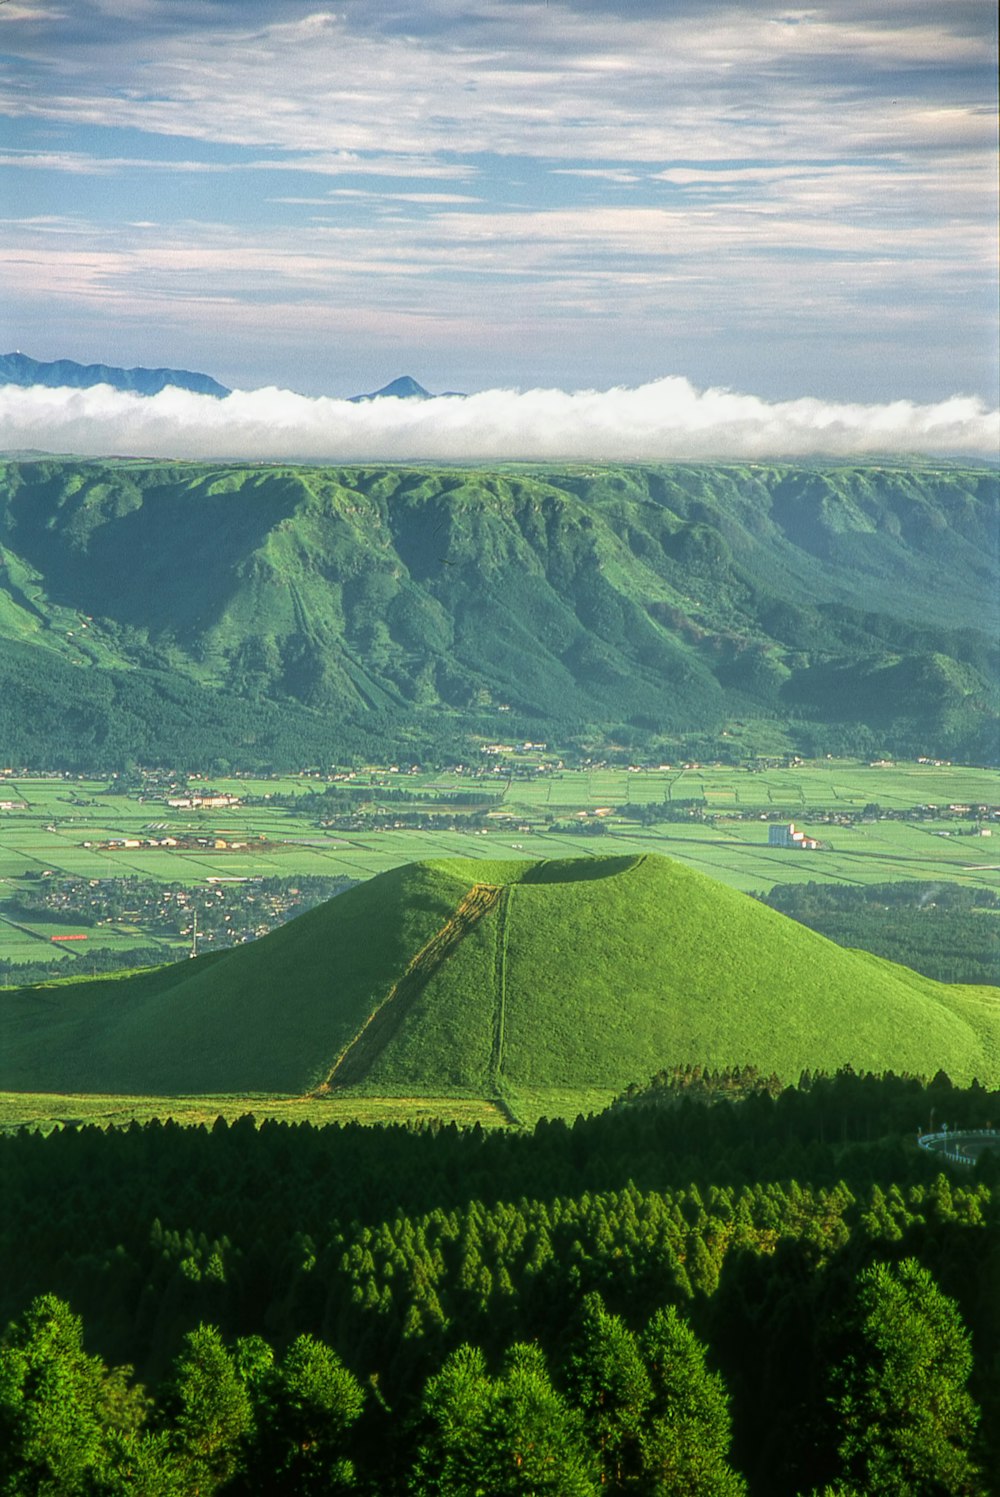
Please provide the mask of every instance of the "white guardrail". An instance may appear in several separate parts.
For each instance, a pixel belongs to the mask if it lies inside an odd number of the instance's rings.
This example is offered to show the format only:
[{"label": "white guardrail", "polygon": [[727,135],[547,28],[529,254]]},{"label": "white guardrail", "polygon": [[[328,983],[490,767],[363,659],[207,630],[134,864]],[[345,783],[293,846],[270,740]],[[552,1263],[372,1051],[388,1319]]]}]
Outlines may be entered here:
[{"label": "white guardrail", "polygon": [[918,1136],[918,1147],[942,1154],[951,1161],[969,1166],[975,1163],[976,1156],[963,1151],[962,1144],[971,1141],[997,1145],[1000,1139],[996,1129],[989,1129],[944,1131],[925,1134]]}]

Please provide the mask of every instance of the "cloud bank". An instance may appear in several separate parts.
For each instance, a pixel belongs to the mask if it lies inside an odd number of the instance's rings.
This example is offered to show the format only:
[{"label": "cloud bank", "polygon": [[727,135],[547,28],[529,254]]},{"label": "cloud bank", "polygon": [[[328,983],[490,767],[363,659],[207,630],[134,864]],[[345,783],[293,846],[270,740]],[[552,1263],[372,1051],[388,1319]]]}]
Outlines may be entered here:
[{"label": "cloud bank", "polygon": [[158,458],[257,461],[656,461],[824,456],[843,457],[899,453],[997,458],[1000,451],[1000,413],[977,398],[957,395],[932,405],[902,400],[884,404],[833,403],[808,397],[776,402],[722,388],[698,389],[683,377],[665,377],[637,387],[578,391],[493,389],[465,397],[438,397],[423,401],[385,398],[360,404],[337,398],[309,397],[276,388],[236,391],[223,401],[172,388],[146,398],[99,385],[83,390],[0,386],[0,450],[32,450],[89,456],[130,455]]}]

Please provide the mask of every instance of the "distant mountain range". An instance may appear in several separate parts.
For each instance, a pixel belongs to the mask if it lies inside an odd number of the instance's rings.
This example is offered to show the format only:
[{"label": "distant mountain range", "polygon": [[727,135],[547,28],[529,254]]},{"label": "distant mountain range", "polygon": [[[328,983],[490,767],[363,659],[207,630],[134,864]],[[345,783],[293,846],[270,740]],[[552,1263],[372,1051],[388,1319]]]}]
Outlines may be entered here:
[{"label": "distant mountain range", "polygon": [[11,384],[23,387],[38,386],[53,388],[87,388],[103,383],[119,390],[150,396],[157,394],[167,387],[174,387],[220,398],[230,395],[230,390],[205,374],[184,370],[135,368],[127,369],[99,364],[83,365],[71,360],[40,362],[18,352],[0,355],[0,384]]},{"label": "distant mountain range", "polygon": [[[18,352],[0,355],[0,383],[23,387],[40,386],[51,388],[86,388],[102,384],[120,390],[147,396],[156,395],[169,386],[223,399],[232,391],[204,373],[164,368],[151,369],[140,367],[128,369],[100,364],[83,365],[71,360],[38,361]],[[424,400],[435,397],[410,376],[404,375],[376,391],[348,397],[352,402],[359,403],[385,398]],[[448,391],[448,395],[454,396],[460,392]]]},{"label": "distant mountain range", "polygon": [[307,466],[47,459],[0,462],[0,764],[109,767],[130,759],[195,768],[223,760],[245,767],[464,753],[469,734],[636,751],[684,739],[690,758],[767,751],[928,754],[992,763],[997,751],[998,475],[986,469],[916,465],[695,465],[488,469]]}]

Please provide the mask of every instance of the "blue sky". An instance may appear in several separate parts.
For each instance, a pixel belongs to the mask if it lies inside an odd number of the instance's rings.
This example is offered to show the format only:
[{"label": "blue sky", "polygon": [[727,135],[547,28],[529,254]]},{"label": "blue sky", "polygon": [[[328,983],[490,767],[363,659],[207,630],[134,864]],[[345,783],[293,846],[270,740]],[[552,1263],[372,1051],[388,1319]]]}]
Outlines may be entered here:
[{"label": "blue sky", "polygon": [[996,13],[992,0],[837,0],[806,7],[713,0],[341,0],[333,10],[291,0],[10,0],[0,7],[0,352],[19,348],[35,357],[198,368],[241,390],[273,385],[308,395],[356,393],[408,372],[432,389],[633,387],[671,375],[779,400],[938,402],[955,393],[997,401]]}]

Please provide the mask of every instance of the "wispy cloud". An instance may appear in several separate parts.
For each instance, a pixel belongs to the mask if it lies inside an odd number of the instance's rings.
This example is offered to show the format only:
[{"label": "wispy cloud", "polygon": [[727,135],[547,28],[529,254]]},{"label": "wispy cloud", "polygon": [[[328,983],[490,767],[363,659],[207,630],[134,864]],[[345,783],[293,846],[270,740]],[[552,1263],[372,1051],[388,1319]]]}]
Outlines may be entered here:
[{"label": "wispy cloud", "polygon": [[990,0],[815,1],[807,6],[751,0],[402,0],[331,7],[315,0],[11,0],[0,8],[0,111],[12,125],[0,164],[0,195],[11,218],[1,273],[11,339],[26,347],[45,326],[76,340],[36,352],[94,359],[109,326],[128,347],[118,362],[209,361],[221,379],[297,381],[293,331],[304,384],[323,389],[333,342],[349,372],[411,330],[402,361],[434,348],[452,359],[441,383],[511,379],[606,383],[680,366],[703,382],[756,380],[777,395],[797,388],[811,361],[820,393],[942,395],[956,384],[990,393],[996,383],[996,11]]},{"label": "wispy cloud", "polygon": [[276,388],[234,393],[223,402],[173,389],[147,399],[100,386],[85,390],[0,387],[0,430],[5,448],[103,455],[113,452],[164,458],[316,461],[423,460],[479,461],[512,460],[652,461],[913,453],[995,457],[1000,441],[1000,413],[974,398],[958,396],[929,406],[900,401],[882,405],[837,404],[809,398],[776,402],[724,389],[698,390],[684,378],[669,377],[635,388],[568,392],[558,389],[490,390],[463,398],[440,397],[425,401],[384,399],[365,403],[306,397]]},{"label": "wispy cloud", "polygon": [[50,87],[27,98],[15,88],[9,100],[20,112],[49,120],[126,125],[147,132],[319,153],[385,154],[388,131],[392,154],[424,160],[442,150],[556,157],[615,160],[752,159],[776,149],[788,160],[849,143],[866,156],[882,154],[885,130],[902,145],[934,144],[957,108],[984,101],[969,77],[996,68],[984,6],[898,4],[890,21],[862,7],[825,4],[801,13],[798,26],[773,7],[739,4],[602,8],[505,0],[472,8],[427,0],[421,6],[351,7],[340,13],[312,10],[306,5],[133,7],[126,30],[112,8],[80,3],[50,26],[4,28],[21,43],[25,60],[50,72]]},{"label": "wispy cloud", "polygon": [[48,171],[87,176],[106,176],[126,171],[168,171],[198,173],[221,172],[233,169],[222,164],[191,160],[163,160],[155,159],[103,157],[74,151],[54,152],[33,151],[0,154],[0,168],[28,171]]}]

